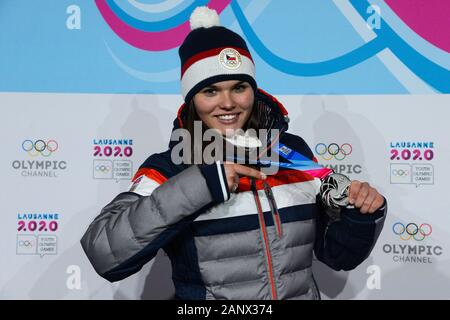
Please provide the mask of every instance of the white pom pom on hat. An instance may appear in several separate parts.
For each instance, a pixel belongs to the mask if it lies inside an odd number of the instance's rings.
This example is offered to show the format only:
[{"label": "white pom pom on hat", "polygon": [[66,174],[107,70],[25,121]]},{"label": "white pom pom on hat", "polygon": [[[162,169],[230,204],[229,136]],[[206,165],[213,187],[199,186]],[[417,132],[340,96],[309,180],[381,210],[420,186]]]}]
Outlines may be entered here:
[{"label": "white pom pom on hat", "polygon": [[245,41],[239,34],[221,25],[219,16],[216,10],[203,6],[195,8],[190,17],[190,25],[192,30],[189,32],[178,50],[181,64],[181,90],[185,103],[189,104],[195,94],[205,87],[216,82],[231,80],[236,80],[248,82],[256,93],[257,87],[255,76],[255,68],[254,63]]},{"label": "white pom pom on hat", "polygon": [[220,26],[220,20],[219,16],[215,10],[211,9],[206,6],[200,6],[195,9],[192,13],[190,17],[190,26],[192,31],[199,28],[209,28],[215,26]]}]

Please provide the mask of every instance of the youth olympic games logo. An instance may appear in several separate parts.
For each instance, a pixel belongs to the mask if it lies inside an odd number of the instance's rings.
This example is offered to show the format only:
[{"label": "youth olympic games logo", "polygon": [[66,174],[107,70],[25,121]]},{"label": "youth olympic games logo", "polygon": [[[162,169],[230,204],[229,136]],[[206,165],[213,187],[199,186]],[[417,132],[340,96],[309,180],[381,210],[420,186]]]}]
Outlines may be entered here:
[{"label": "youth olympic games logo", "polygon": [[410,170],[408,169],[403,169],[399,168],[401,169],[392,169],[391,174],[395,177],[408,177],[410,174]]},{"label": "youth olympic games logo", "polygon": [[103,173],[109,173],[112,169],[112,167],[110,165],[106,164],[107,165],[103,164],[96,164],[95,167],[95,171],[97,171]]},{"label": "youth olympic games logo", "polygon": [[35,241],[31,240],[18,240],[18,246],[21,247],[25,247],[29,248],[30,247],[34,247],[35,245]]}]

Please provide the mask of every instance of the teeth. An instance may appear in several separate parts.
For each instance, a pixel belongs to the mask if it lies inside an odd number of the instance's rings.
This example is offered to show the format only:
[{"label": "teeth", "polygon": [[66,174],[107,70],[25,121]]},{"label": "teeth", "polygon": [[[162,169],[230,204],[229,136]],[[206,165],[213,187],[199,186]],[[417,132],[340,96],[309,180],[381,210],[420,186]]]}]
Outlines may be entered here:
[{"label": "teeth", "polygon": [[224,120],[231,120],[235,118],[236,118],[237,115],[235,114],[231,114],[233,115],[225,115],[219,116],[219,119]]}]

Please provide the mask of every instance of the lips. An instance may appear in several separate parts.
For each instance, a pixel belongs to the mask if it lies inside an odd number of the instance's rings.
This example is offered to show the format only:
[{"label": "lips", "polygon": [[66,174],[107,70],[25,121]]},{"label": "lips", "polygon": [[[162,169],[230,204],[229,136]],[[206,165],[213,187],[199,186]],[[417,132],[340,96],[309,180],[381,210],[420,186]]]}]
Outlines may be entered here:
[{"label": "lips", "polygon": [[237,122],[239,118],[239,113],[235,113],[231,114],[225,114],[216,116],[216,117],[220,123],[225,124],[233,124]]}]

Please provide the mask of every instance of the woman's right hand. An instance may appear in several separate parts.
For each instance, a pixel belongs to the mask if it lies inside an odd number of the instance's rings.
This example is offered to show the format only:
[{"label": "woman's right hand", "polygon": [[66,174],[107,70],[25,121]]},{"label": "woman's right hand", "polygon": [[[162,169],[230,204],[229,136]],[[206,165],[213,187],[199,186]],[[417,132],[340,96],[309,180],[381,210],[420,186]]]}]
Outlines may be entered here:
[{"label": "woman's right hand", "polygon": [[258,170],[240,164],[229,162],[224,162],[224,167],[228,186],[230,192],[235,192],[238,186],[240,176],[246,176],[264,180],[266,179],[266,175]]}]

